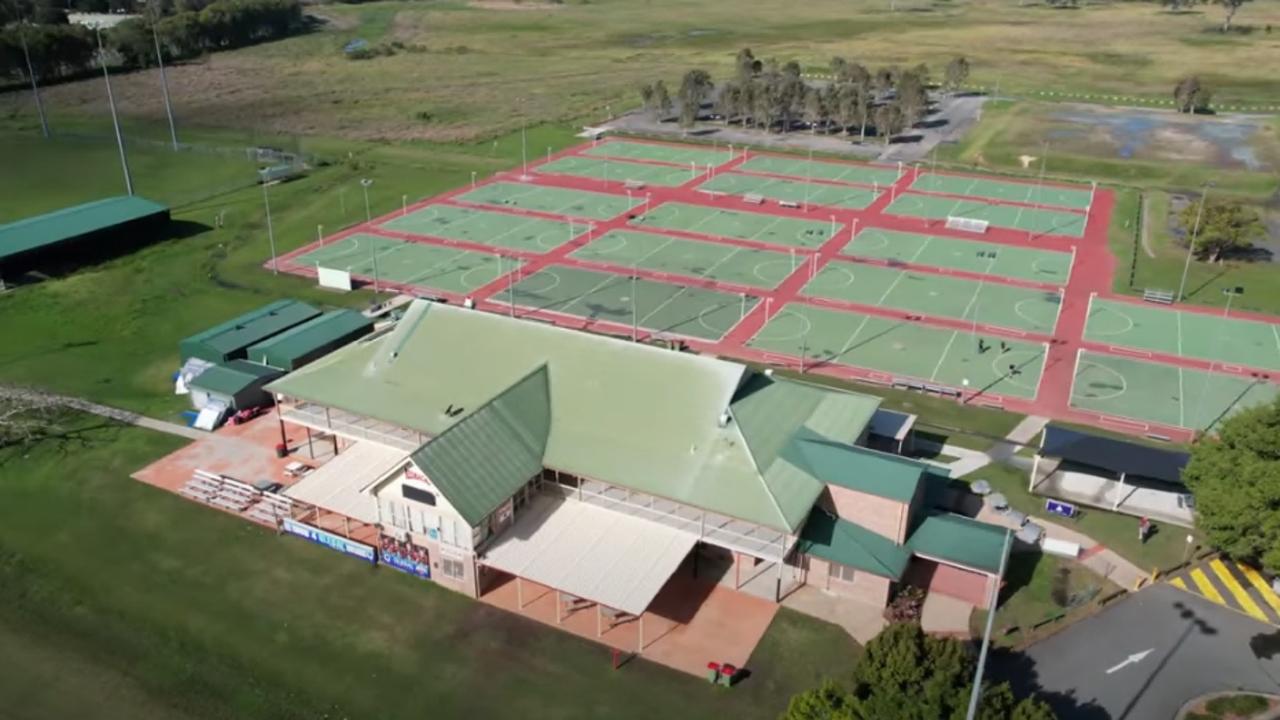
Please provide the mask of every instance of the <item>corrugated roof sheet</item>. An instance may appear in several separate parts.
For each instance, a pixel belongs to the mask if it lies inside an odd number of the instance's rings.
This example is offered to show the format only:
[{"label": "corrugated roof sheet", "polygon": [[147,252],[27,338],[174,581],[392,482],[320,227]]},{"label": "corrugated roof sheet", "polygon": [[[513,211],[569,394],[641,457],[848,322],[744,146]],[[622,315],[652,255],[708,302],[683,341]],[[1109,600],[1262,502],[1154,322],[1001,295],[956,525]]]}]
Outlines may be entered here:
[{"label": "corrugated roof sheet", "polygon": [[138,196],[118,196],[70,207],[0,226],[0,259],[54,244],[83,235],[156,214],[168,212],[169,207]]},{"label": "corrugated roof sheet", "polygon": [[1181,473],[1189,461],[1190,456],[1188,452],[1159,448],[1081,432],[1060,425],[1050,424],[1045,428],[1039,454],[1069,461],[1119,473],[1125,473],[1175,484],[1182,485]]},{"label": "corrugated roof sheet", "polygon": [[935,559],[994,574],[999,572],[1005,546],[1005,537],[1009,531],[1005,528],[958,515],[942,513],[927,516],[909,537],[906,544],[912,552]]},{"label": "corrugated roof sheet", "polygon": [[241,360],[234,360],[226,363],[217,364],[207,369],[190,382],[190,386],[199,389],[224,395],[233,396],[257,383],[280,374],[278,370],[254,363]]},{"label": "corrugated roof sheet", "polygon": [[317,351],[346,340],[351,340],[372,330],[374,322],[359,312],[344,309],[327,312],[281,333],[249,347],[247,351],[248,359],[275,367],[288,370],[296,368],[299,360]]},{"label": "corrugated roof sheet", "polygon": [[238,353],[255,344],[320,315],[320,311],[310,305],[294,300],[280,300],[254,310],[189,337],[180,342],[180,349],[184,360],[189,357],[198,357],[216,362]]},{"label": "corrugated roof sheet", "polygon": [[[762,462],[752,456],[780,458],[770,433],[815,435],[835,441],[859,436],[878,399],[769,379],[758,386],[742,383],[749,375],[744,365],[451,306],[415,301],[393,332],[370,341],[354,343],[271,384],[271,391],[375,418],[435,437],[542,365],[546,365],[552,418],[543,465],[790,532],[799,529],[823,484],[785,460]],[[802,411],[789,412],[784,420],[766,421],[768,403],[752,409],[753,386],[757,401],[770,399],[811,408],[807,419]],[[721,425],[721,416],[733,405],[731,414],[747,419]],[[445,412],[449,407],[464,410],[453,417]]]},{"label": "corrugated roof sheet", "polygon": [[353,444],[285,490],[284,494],[303,502],[371,524],[378,523],[377,499],[368,489],[377,480],[406,462],[406,453],[366,441]]},{"label": "corrugated roof sheet", "polygon": [[939,472],[936,468],[921,462],[856,446],[841,444],[815,438],[800,441],[789,455],[793,455],[796,463],[824,482],[901,502],[910,502],[914,495],[925,471]]},{"label": "corrugated roof sheet", "polygon": [[895,580],[900,580],[910,560],[910,552],[887,538],[863,527],[839,518],[820,508],[814,507],[802,531],[797,548],[800,552]]},{"label": "corrugated roof sheet", "polygon": [[543,469],[542,461],[550,431],[551,417],[547,369],[544,365],[483,406],[426,443],[411,455],[413,461],[441,491],[463,518],[474,527]]}]

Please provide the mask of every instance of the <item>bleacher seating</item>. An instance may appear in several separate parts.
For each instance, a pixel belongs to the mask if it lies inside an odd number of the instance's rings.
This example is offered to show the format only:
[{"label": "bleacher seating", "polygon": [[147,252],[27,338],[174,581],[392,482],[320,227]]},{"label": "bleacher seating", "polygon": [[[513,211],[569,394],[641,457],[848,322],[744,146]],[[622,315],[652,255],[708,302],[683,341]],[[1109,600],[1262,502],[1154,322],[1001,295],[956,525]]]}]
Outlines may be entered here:
[{"label": "bleacher seating", "polygon": [[764,198],[762,195],[754,193],[750,193],[743,196],[743,201],[749,204],[760,205],[764,204]]},{"label": "bleacher seating", "polygon": [[1144,289],[1143,296],[1144,301],[1162,304],[1172,304],[1174,301],[1174,293],[1171,291],[1147,288],[1149,289]]},{"label": "bleacher seating", "polygon": [[270,492],[264,492],[248,484],[230,477],[197,469],[192,476],[178,491],[180,495],[208,505],[241,514],[267,524],[275,524],[279,519],[292,516],[293,501],[285,496]]}]

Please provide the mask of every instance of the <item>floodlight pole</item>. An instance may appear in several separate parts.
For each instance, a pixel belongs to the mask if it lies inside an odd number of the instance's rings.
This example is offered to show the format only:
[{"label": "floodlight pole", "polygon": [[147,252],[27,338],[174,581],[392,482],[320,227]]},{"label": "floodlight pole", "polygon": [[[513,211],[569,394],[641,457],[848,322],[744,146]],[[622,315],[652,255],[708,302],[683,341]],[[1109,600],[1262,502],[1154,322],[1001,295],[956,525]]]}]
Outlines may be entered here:
[{"label": "floodlight pole", "polygon": [[807,213],[808,207],[808,203],[810,191],[813,158],[812,153],[812,148],[810,148],[808,154],[808,162],[806,166],[805,192],[804,195],[804,206],[803,211]]},{"label": "floodlight pole", "polygon": [[21,43],[29,79],[31,84],[34,100],[41,126],[42,134],[45,139],[48,139],[50,135],[47,121],[30,57],[28,46],[25,37],[25,31],[23,28],[23,24],[20,20],[18,33]]},{"label": "floodlight pole", "polygon": [[366,178],[360,179],[360,184],[363,190],[363,194],[366,211],[366,222],[371,222],[371,210],[368,192],[369,187],[373,184],[374,180]]},{"label": "floodlight pole", "polygon": [[638,342],[638,324],[637,301],[637,270],[635,265],[633,265],[633,271],[631,275],[631,294],[632,316],[632,342]]},{"label": "floodlight pole", "polygon": [[1209,181],[1204,184],[1201,199],[1198,208],[1191,238],[1189,243],[1176,301],[1180,302],[1182,301],[1191,262],[1201,223],[1203,212],[1209,189],[1213,186],[1213,182]]},{"label": "floodlight pole", "polygon": [[[1240,286],[1229,288],[1223,288],[1222,293],[1228,297],[1223,316],[1224,322],[1220,324],[1215,334],[1214,342],[1214,346],[1217,346],[1221,340],[1223,329],[1226,325],[1225,321],[1229,319],[1229,313],[1232,301],[1236,295],[1243,294],[1244,288]],[[1209,378],[1214,369],[1215,362],[1211,359],[1209,371],[1206,375],[1204,387],[1193,418],[1193,422],[1203,415],[1203,405],[1205,397],[1207,394]]]},{"label": "floodlight pole", "polygon": [[127,157],[118,117],[106,62],[105,53],[100,30],[95,29],[99,48],[99,61],[102,67],[107,91],[111,115],[127,192],[131,197],[134,193],[132,181],[127,161]]},{"label": "floodlight pole", "polygon": [[1040,200],[1043,195],[1043,188],[1047,161],[1048,143],[1046,140],[1042,145],[1041,169],[1036,191],[1036,199],[1032,206],[1038,210],[1040,206]]},{"label": "floodlight pole", "polygon": [[271,214],[269,202],[267,177],[265,169],[260,171],[260,184],[262,185],[268,237],[271,255],[271,265],[273,274],[278,274],[278,266]]},{"label": "floodlight pole", "polygon": [[1012,532],[1006,531],[998,575],[993,583],[992,591],[989,595],[989,604],[983,640],[980,649],[973,687],[966,716],[967,720],[975,720],[981,693],[981,683],[984,672],[996,610],[1000,585],[1004,575],[1012,537]]},{"label": "floodlight pole", "polygon": [[166,72],[162,56],[155,19],[153,19],[151,25],[153,39],[161,82],[163,100],[165,107],[170,131],[172,148],[175,152],[179,150],[175,122],[168,89]]},{"label": "floodlight pole", "polygon": [[527,118],[524,111],[525,99],[521,97],[520,101],[521,113],[521,139],[522,161],[522,180],[528,180],[527,140]]}]

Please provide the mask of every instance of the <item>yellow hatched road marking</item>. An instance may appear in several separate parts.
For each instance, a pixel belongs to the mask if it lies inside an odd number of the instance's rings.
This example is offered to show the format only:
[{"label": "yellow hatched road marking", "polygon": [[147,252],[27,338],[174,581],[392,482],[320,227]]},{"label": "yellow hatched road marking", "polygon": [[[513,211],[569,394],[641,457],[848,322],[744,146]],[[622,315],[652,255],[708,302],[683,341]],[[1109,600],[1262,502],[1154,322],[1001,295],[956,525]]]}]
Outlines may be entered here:
[{"label": "yellow hatched road marking", "polygon": [[1209,565],[1238,603],[1245,613],[1263,622],[1268,622],[1268,618],[1230,572],[1224,563],[1219,559],[1214,559]]},{"label": "yellow hatched road marking", "polygon": [[1194,568],[1190,574],[1191,578],[1201,594],[1208,599],[1219,604],[1226,604],[1225,600],[1208,578],[1204,572],[1199,568]]},{"label": "yellow hatched road marking", "polygon": [[1188,589],[1184,580],[1180,577],[1172,579],[1168,582],[1175,587],[1185,591]]},{"label": "yellow hatched road marking", "polygon": [[1280,595],[1277,595],[1258,572],[1250,566],[1239,564],[1238,565],[1242,572],[1268,605],[1278,614],[1280,614]]}]

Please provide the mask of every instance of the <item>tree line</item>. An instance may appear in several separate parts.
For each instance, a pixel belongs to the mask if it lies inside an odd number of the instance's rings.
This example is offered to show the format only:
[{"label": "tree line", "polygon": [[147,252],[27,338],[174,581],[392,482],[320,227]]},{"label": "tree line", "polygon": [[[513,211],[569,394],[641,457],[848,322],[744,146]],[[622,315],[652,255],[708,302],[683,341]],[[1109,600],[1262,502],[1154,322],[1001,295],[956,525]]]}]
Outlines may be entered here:
[{"label": "tree line", "polygon": [[[679,102],[677,120],[686,130],[695,124],[709,101],[712,113],[726,124],[734,123],[764,131],[783,133],[806,127],[810,132],[837,135],[855,134],[864,142],[870,129],[886,143],[924,118],[929,109],[930,70],[924,63],[911,68],[885,67],[872,72],[860,64],[837,56],[830,61],[831,81],[815,83],[804,80],[799,63],[757,59],[748,47],[736,55],[734,77],[717,85],[706,71],[697,68],[686,73],[674,99],[662,80],[641,86],[639,93],[645,110],[660,119],[670,118]],[[969,77],[970,66],[966,58],[958,57],[947,64],[939,86],[946,91],[957,91]]]},{"label": "tree line", "polygon": [[[153,25],[166,59],[175,60],[194,58],[206,52],[236,48],[281,38],[299,31],[304,25],[300,0],[215,0],[206,3],[184,0],[181,4],[169,6],[172,14],[130,19],[102,31],[104,45],[114,56],[117,65],[127,68],[143,68],[156,64]],[[67,24],[64,13],[60,22],[36,24],[15,22],[0,30],[0,78],[28,79],[23,47],[25,42],[35,76],[43,82],[80,75],[97,65],[97,41],[94,31],[84,26]]]}]

